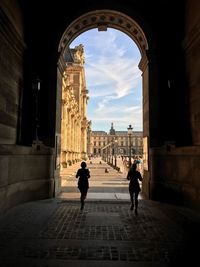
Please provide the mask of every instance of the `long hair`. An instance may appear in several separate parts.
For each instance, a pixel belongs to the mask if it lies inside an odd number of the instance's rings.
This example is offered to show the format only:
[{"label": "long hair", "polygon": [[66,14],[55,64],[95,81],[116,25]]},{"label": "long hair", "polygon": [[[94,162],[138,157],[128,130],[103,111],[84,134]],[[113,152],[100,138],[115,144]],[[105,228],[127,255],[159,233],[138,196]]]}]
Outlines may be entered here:
[{"label": "long hair", "polygon": [[136,170],[137,167],[136,163],[133,163],[131,167],[133,170]]}]

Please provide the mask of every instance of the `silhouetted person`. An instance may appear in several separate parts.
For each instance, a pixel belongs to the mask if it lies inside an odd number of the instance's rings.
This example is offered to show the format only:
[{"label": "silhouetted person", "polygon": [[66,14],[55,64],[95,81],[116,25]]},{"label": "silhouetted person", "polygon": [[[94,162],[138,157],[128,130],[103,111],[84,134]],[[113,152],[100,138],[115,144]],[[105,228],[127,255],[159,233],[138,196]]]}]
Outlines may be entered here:
[{"label": "silhouetted person", "polygon": [[81,201],[81,211],[84,207],[84,200],[86,199],[87,193],[89,187],[89,183],[88,180],[90,177],[90,173],[89,169],[85,168],[87,167],[86,162],[82,162],[81,164],[81,168],[79,169],[78,170],[76,174],[76,178],[79,178],[78,183],[78,187],[80,191],[81,195],[80,199]]},{"label": "silhouetted person", "polygon": [[137,216],[138,202],[138,197],[139,193],[141,190],[140,186],[139,181],[142,181],[142,177],[140,173],[136,170],[137,166],[135,163],[133,163],[127,175],[127,179],[130,180],[129,185],[129,191],[130,195],[131,205],[130,209],[133,210],[134,206],[134,199],[135,201],[135,213]]}]

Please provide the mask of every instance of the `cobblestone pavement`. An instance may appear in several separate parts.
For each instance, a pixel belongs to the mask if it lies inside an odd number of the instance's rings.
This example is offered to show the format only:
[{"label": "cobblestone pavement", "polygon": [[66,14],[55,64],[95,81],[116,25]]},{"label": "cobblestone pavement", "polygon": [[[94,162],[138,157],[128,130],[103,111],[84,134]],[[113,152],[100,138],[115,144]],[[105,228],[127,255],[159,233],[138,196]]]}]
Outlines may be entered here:
[{"label": "cobblestone pavement", "polygon": [[57,199],[52,199],[27,203],[14,208],[1,216],[0,223],[0,266],[4,267],[11,266],[38,266],[42,267],[53,266],[74,266],[108,266],[126,267],[133,266],[200,266],[199,255],[199,247],[198,243],[200,236],[200,231],[199,227],[200,219],[199,215],[188,209],[169,205],[142,199],[140,200],[139,213],[137,217],[129,208],[129,203],[124,201],[120,202],[110,201],[101,202],[97,201],[87,201],[84,211],[80,211],[80,206],[78,201],[73,201]]},{"label": "cobblestone pavement", "polygon": [[[131,211],[128,190],[128,184],[124,174],[118,173],[103,162],[99,164],[98,159],[89,166],[91,171],[90,187],[84,210],[80,211],[80,195],[76,185],[77,181],[73,175],[80,164],[62,172],[62,183],[63,187],[62,194],[57,198],[26,203],[9,210],[0,216],[0,267],[98,267],[167,267],[180,266],[195,267],[200,266],[199,254],[200,226],[200,215],[192,210],[185,208],[152,201],[144,199],[140,195],[138,217]],[[110,169],[105,175],[105,167]]]}]

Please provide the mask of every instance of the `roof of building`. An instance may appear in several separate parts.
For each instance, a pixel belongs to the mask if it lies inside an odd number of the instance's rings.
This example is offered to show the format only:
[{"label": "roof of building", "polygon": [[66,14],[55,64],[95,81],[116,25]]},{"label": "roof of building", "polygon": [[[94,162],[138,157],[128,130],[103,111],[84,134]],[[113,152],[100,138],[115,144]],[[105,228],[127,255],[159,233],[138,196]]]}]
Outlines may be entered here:
[{"label": "roof of building", "polygon": [[127,134],[127,131],[116,131],[116,135],[123,135]]},{"label": "roof of building", "polygon": [[[111,124],[111,128],[109,132],[108,133],[104,131],[92,131],[92,134],[97,135],[106,135],[111,136],[116,135],[114,136],[123,135],[127,135],[128,133],[127,129],[126,131],[117,131],[114,129],[113,122]],[[143,133],[143,131],[133,131],[133,135],[142,135]]]},{"label": "roof of building", "polygon": [[100,135],[101,134],[106,135],[108,134],[104,131],[93,131],[91,132],[95,135]]},{"label": "roof of building", "polygon": [[[113,136],[113,134],[107,133],[104,131],[92,131],[92,134],[98,136],[98,135],[102,135]],[[114,135],[115,136],[126,136],[128,135],[128,131],[116,131]],[[133,133],[134,137],[135,135],[139,135],[139,136],[143,135],[143,131],[134,131]]]}]

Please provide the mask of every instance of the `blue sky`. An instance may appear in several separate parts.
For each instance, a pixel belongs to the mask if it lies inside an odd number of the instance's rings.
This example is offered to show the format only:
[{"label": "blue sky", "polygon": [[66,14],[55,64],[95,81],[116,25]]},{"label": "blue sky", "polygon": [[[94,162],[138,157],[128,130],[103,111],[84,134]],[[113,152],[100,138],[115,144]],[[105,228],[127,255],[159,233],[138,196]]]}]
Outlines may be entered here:
[{"label": "blue sky", "polygon": [[141,56],[139,51],[136,45],[130,37],[120,31],[109,28],[107,31],[100,32],[96,29],[90,30],[81,34],[70,44],[70,48],[72,48],[83,43],[85,55],[85,68],[86,86],[89,91],[89,99],[87,109],[87,118],[92,121],[92,130],[103,130],[107,132],[109,131],[111,124],[113,121],[115,130],[122,131],[126,131],[129,124],[132,124],[133,130],[142,131],[142,81],[141,72],[138,67]]}]

